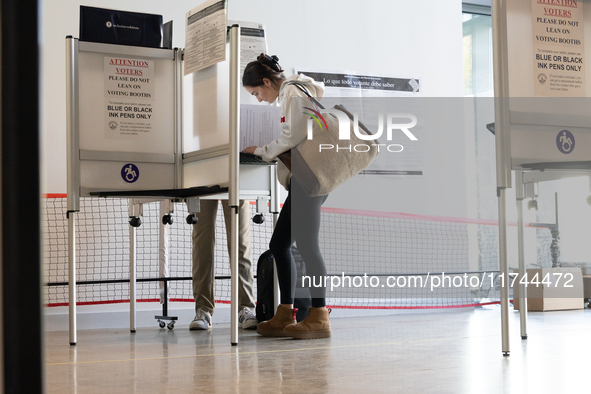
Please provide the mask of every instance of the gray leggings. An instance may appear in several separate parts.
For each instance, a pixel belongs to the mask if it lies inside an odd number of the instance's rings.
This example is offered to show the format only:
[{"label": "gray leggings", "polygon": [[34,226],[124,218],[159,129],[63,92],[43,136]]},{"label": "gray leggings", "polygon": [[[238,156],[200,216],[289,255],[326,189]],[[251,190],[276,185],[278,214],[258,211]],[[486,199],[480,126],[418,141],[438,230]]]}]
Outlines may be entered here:
[{"label": "gray leggings", "polygon": [[[294,177],[292,177],[288,196],[283,206],[270,242],[270,248],[276,260],[278,278],[281,294],[281,304],[293,304],[296,284],[296,268],[291,252],[291,248],[295,241],[305,263],[306,274],[312,279],[312,283],[322,283],[327,271],[319,246],[319,235],[321,211],[321,207],[328,195],[313,197],[308,197]],[[325,287],[310,287],[313,307],[325,307]]]}]

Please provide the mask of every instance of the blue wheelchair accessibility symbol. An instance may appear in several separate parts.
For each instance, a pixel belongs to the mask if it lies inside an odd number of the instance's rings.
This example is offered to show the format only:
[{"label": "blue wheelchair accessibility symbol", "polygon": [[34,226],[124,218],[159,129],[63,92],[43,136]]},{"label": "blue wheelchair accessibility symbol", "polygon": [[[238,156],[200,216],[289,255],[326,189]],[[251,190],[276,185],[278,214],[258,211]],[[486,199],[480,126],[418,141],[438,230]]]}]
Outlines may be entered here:
[{"label": "blue wheelchair accessibility symbol", "polygon": [[125,182],[130,183],[136,182],[140,175],[138,167],[133,164],[129,163],[124,165],[121,171],[121,176]]},{"label": "blue wheelchair accessibility symbol", "polygon": [[575,144],[575,140],[574,136],[569,130],[563,130],[558,133],[556,140],[556,143],[559,150],[561,152],[564,154],[569,154],[574,150]]}]

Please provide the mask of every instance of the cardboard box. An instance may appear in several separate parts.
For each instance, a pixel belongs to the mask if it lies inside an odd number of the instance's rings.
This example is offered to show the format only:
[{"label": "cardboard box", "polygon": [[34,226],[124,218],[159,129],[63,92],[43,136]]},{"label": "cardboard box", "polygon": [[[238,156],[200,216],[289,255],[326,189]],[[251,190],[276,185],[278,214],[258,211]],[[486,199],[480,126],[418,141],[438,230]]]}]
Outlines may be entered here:
[{"label": "cardboard box", "polygon": [[[561,310],[584,309],[583,279],[582,272],[579,267],[561,267],[559,268],[538,268],[526,270],[527,280],[527,311],[542,311]],[[519,281],[522,279],[518,276],[514,283],[513,289],[514,309],[519,311]],[[537,282],[547,282],[537,284],[531,283],[532,281]]]},{"label": "cardboard box", "polygon": [[584,297],[586,299],[591,299],[591,275],[583,275],[583,279]]}]

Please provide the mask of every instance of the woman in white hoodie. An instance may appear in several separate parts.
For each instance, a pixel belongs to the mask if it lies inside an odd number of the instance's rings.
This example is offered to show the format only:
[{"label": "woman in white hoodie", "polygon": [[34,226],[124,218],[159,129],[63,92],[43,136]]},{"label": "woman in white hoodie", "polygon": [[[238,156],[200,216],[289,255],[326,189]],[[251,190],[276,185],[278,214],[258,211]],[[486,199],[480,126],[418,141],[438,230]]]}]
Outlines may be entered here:
[{"label": "woman in white hoodie", "polygon": [[[320,208],[328,196],[308,197],[286,166],[279,160],[278,165],[278,177],[280,182],[289,192],[282,209],[270,242],[270,248],[275,258],[281,294],[281,302],[274,317],[270,320],[259,324],[256,331],[263,336],[286,336],[305,339],[320,338],[328,338],[331,334],[328,311],[325,302],[325,287],[311,287],[312,305],[309,316],[303,321],[296,324],[295,313],[293,306],[296,281],[296,269],[291,252],[291,247],[295,241],[305,263],[307,276],[311,277],[313,283],[323,283],[326,273],[324,261],[320,252],[318,239],[320,224]],[[257,59],[246,66],[242,80],[244,88],[259,100],[272,103],[278,100],[281,105],[281,134],[279,138],[262,147],[250,146],[243,151],[260,156],[266,161],[271,161],[296,146],[306,138],[306,127],[307,117],[300,111],[292,114],[290,98],[295,97],[307,98],[303,88],[313,97],[321,98],[324,93],[324,84],[302,74],[286,78],[276,56],[261,54]]]}]

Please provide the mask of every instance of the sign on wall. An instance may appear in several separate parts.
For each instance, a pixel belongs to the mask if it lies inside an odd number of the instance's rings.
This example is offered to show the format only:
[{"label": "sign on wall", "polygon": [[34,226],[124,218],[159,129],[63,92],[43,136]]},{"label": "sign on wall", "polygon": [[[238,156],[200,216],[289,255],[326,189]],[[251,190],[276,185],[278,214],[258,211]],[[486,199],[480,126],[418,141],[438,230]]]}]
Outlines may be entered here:
[{"label": "sign on wall", "polygon": [[[302,73],[312,78],[316,81],[324,83],[325,90],[324,98],[339,98],[339,103],[349,110],[353,114],[357,114],[360,120],[373,132],[384,128],[384,123],[401,123],[410,125],[413,121],[408,116],[421,117],[421,109],[414,98],[422,96],[421,78],[394,77],[375,75],[371,75],[339,71],[334,72],[326,71],[297,70],[298,74]],[[412,135],[418,140],[409,141],[407,136],[404,132],[384,133],[378,138],[379,144],[379,153],[370,166],[361,173],[368,175],[385,175],[399,177],[422,176],[424,169],[423,134],[422,136],[423,122],[419,124],[415,122],[412,126]],[[387,114],[393,112],[400,113],[397,117],[388,119]],[[381,113],[384,117],[380,118]]]},{"label": "sign on wall", "polygon": [[584,41],[584,27],[583,0],[532,0],[532,17],[535,95],[550,97],[586,97],[586,91]]},{"label": "sign on wall", "polygon": [[155,113],[154,104],[154,60],[132,59],[119,57],[105,56],[104,61],[104,70],[105,102],[104,107],[106,122],[106,137],[113,139],[142,139],[149,136],[153,129],[153,117]]}]

